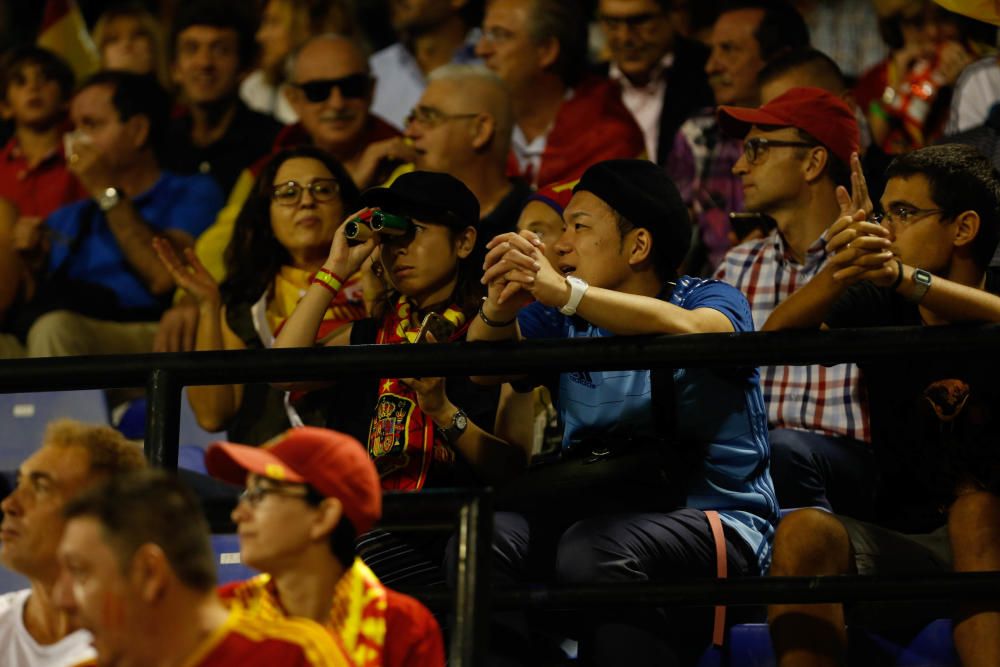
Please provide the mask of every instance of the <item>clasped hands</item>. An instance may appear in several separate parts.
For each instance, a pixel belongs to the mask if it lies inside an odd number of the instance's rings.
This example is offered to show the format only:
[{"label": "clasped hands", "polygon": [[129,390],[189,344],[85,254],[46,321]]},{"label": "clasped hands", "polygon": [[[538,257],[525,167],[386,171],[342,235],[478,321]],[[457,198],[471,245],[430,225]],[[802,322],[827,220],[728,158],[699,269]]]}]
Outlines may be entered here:
[{"label": "clasped hands", "polygon": [[545,246],[535,233],[527,230],[518,233],[510,232],[496,236],[486,246],[488,252],[483,266],[484,272],[481,282],[488,287],[488,300],[492,313],[498,319],[508,319],[516,315],[517,311],[532,300],[536,300],[548,306],[561,307],[568,301],[571,291],[564,274],[550,263],[544,254]]},{"label": "clasped hands", "polygon": [[828,254],[827,267],[835,281],[845,286],[866,280],[880,286],[889,286],[896,283],[901,267],[893,250],[890,231],[872,218],[873,207],[857,153],[851,157],[851,194],[842,186],[837,187],[836,194],[840,208],[840,218],[828,229],[826,248]]}]

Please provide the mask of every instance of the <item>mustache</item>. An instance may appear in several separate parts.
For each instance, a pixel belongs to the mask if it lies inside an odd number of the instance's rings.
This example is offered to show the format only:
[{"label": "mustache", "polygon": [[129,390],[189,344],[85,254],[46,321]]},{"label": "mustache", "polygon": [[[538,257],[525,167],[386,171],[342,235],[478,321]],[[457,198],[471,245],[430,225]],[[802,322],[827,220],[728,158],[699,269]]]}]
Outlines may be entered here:
[{"label": "mustache", "polygon": [[352,121],[356,119],[358,115],[354,112],[349,110],[332,110],[330,111],[325,111],[320,115],[319,120],[322,122],[335,122]]},{"label": "mustache", "polygon": [[720,74],[708,76],[708,81],[710,86],[725,85],[732,85],[732,79],[726,75]]}]

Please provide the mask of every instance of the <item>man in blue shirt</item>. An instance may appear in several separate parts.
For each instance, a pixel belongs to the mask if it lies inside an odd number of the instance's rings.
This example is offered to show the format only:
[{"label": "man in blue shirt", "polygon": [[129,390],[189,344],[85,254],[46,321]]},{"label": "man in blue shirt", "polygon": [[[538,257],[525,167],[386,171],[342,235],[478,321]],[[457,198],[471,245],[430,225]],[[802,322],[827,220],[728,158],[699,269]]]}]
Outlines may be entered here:
[{"label": "man in blue shirt", "polygon": [[26,341],[28,356],[149,352],[159,315],[175,284],[151,247],[153,237],[163,236],[180,250],[193,244],[194,239],[210,224],[223,202],[222,194],[210,177],[200,175],[180,176],[160,170],[160,160],[170,100],[154,80],[127,72],[108,71],[92,76],[72,100],[71,117],[77,129],[66,140],[67,163],[91,197],[55,210],[29,247],[18,248],[34,269],[26,275],[22,301],[7,326]]},{"label": "man in blue shirt", "polygon": [[[663,384],[650,370],[564,373],[559,380],[557,405],[564,428],[561,466],[583,458],[617,470],[614,490],[597,498],[578,497],[558,509],[565,514],[555,553],[555,575],[560,582],[587,583],[718,576],[717,557],[724,551],[729,576],[759,575],[767,568],[778,507],[768,470],[767,418],[754,367],[728,370],[674,369],[672,393],[656,395]],[[722,282],[675,275],[688,247],[691,223],[675,186],[656,164],[639,160],[613,160],[596,164],[584,173],[564,214],[564,233],[552,246],[559,261],[555,267],[546,259],[542,243],[531,232],[501,235],[489,242],[484,277],[490,292],[468,333],[469,340],[602,337],[620,335],[741,332],[754,329],[748,303],[738,291]],[[640,612],[597,618],[580,647],[595,664],[674,664],[704,649],[711,625],[709,616],[687,610],[664,623],[660,613]],[[532,517],[502,513],[497,515],[495,545],[500,575],[519,578],[533,541]],[[653,448],[655,469],[624,471],[623,461]],[[713,511],[722,521],[717,533],[710,522]],[[578,511],[582,503],[601,513]]]}]

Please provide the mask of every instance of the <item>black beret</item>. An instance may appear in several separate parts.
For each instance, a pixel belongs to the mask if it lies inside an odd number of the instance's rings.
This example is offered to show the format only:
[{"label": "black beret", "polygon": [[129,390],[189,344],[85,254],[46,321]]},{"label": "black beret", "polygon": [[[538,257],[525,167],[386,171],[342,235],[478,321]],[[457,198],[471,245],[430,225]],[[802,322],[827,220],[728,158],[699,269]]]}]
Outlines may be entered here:
[{"label": "black beret", "polygon": [[362,195],[362,201],[366,206],[379,208],[391,213],[462,229],[478,225],[480,209],[476,197],[463,182],[448,174],[435,172],[416,171],[400,175],[389,187],[377,187],[366,190]]},{"label": "black beret", "polygon": [[574,189],[574,193],[582,191],[590,192],[635,226],[648,229],[653,238],[653,253],[668,261],[670,270],[675,271],[685,257],[691,243],[692,227],[688,210],[681,198],[676,186],[661,167],[647,160],[629,159],[601,161],[587,169]]}]

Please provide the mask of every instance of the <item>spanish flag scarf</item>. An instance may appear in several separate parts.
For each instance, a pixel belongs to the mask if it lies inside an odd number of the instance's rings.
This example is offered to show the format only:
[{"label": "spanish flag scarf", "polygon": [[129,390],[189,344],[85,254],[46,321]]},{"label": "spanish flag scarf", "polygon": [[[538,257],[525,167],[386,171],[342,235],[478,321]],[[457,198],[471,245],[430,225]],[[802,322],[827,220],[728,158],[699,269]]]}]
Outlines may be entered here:
[{"label": "spanish flag scarf", "polygon": [[[425,485],[432,463],[450,464],[454,462],[454,453],[436,431],[434,423],[419,408],[416,392],[395,378],[383,378],[379,380],[376,404],[368,439],[368,449],[381,478],[383,490],[419,490]],[[405,296],[400,295],[394,307],[384,318],[377,339],[377,344],[403,344],[416,342],[420,325],[414,316],[417,311]],[[465,315],[457,305],[451,305],[441,315],[457,327],[449,342],[462,338],[467,328]]]}]

